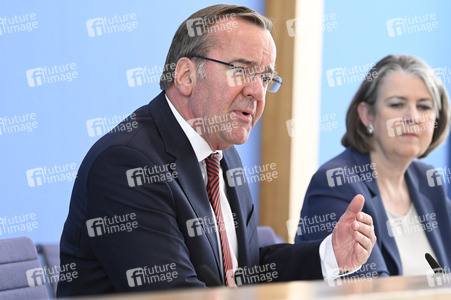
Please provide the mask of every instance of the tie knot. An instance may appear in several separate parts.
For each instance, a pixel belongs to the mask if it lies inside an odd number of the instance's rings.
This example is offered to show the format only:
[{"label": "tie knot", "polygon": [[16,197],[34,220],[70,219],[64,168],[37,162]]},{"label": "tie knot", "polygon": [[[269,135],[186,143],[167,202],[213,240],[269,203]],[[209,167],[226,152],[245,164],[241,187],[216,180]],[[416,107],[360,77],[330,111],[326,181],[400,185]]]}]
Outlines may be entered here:
[{"label": "tie knot", "polygon": [[210,166],[215,168],[219,168],[220,162],[220,154],[215,152],[211,154],[205,159],[207,166]]}]

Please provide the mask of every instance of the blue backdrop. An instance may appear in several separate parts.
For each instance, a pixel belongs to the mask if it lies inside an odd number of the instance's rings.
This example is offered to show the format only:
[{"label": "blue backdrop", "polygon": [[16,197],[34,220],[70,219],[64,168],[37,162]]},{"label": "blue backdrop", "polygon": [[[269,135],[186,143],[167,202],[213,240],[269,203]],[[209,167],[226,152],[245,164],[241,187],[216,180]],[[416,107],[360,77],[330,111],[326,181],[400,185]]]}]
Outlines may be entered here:
[{"label": "blue backdrop", "polygon": [[[0,239],[27,235],[35,242],[58,242],[67,214],[74,177],[86,153],[95,141],[137,108],[147,103],[160,92],[158,82],[173,35],[182,21],[199,9],[220,2],[214,1],[47,1],[1,1],[0,6],[0,86],[1,93],[0,108],[0,165],[3,170],[0,175],[1,204],[0,209]],[[260,125],[252,133],[249,142],[238,148],[245,165],[252,166],[260,163]],[[264,14],[265,1],[220,1],[228,4],[244,4]],[[251,186],[254,199],[258,199],[258,183]]]},{"label": "blue backdrop", "polygon": [[[86,152],[99,137],[138,107],[148,103],[159,91],[158,81],[172,37],[180,23],[196,10],[220,2],[203,0],[191,1],[56,1],[44,0],[40,1],[4,1],[0,3],[0,150],[0,164],[2,171],[0,175],[0,239],[27,235],[36,242],[58,242],[67,213],[74,177]],[[359,84],[354,75],[366,72],[370,65],[390,53],[403,53],[417,55],[436,68],[449,91],[451,83],[451,21],[448,16],[451,11],[451,2],[410,0],[372,2],[353,0],[326,0],[323,22],[324,35],[322,75],[320,150],[320,164],[341,152],[340,139],[345,130],[344,121],[346,109]],[[260,160],[260,124],[245,145],[237,147],[246,166],[258,165]],[[448,165],[448,144],[434,151],[426,160],[439,168]],[[220,1],[231,4],[244,4],[264,14],[265,1]],[[252,183],[251,190],[258,210],[259,183]]]}]

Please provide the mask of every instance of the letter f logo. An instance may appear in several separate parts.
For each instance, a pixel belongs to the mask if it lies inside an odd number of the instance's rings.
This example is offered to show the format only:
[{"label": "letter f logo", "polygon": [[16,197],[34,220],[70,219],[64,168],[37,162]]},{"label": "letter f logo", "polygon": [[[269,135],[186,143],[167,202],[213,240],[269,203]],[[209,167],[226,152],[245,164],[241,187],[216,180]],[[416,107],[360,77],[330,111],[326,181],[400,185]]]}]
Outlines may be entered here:
[{"label": "letter f logo", "polygon": [[86,23],[88,34],[91,37],[101,36],[102,34],[102,29],[104,29],[104,23],[102,18],[93,18],[95,19],[90,19],[86,21]]}]

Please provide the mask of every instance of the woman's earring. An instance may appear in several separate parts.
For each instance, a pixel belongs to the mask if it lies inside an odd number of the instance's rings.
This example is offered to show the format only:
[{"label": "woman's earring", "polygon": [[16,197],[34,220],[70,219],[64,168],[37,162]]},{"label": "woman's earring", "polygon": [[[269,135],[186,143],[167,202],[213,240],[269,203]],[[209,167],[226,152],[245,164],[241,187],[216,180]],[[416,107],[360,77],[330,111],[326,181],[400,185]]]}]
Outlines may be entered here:
[{"label": "woman's earring", "polygon": [[374,129],[372,125],[373,124],[369,124],[367,127],[367,131],[369,135],[372,135],[374,133]]}]

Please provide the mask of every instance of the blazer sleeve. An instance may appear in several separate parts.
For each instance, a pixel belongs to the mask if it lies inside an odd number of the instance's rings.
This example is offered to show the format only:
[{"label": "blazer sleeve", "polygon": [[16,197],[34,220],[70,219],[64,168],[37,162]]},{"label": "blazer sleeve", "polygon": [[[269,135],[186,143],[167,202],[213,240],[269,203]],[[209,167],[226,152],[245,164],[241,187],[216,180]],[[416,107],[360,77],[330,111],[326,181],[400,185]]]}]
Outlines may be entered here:
[{"label": "blazer sleeve", "polygon": [[273,264],[277,273],[277,277],[276,281],[310,280],[323,279],[319,253],[319,247],[322,241],[323,240],[317,241],[303,241],[293,245],[286,243],[272,245],[260,248],[260,265],[269,265]]},{"label": "blazer sleeve", "polygon": [[[181,287],[202,287],[206,285],[196,277],[196,272],[190,260],[190,254],[176,218],[176,204],[171,190],[167,181],[163,181],[132,187],[127,182],[126,172],[130,169],[147,166],[151,167],[153,163],[139,151],[127,147],[119,146],[110,149],[100,155],[93,166],[88,181],[88,196],[87,219],[119,215],[122,219],[134,213],[137,226],[129,230],[87,238],[93,254],[103,267],[116,292],[151,290]],[[155,280],[150,284],[135,285],[131,288],[126,274],[128,270],[147,267],[148,275],[155,276],[164,276],[166,280]]]},{"label": "blazer sleeve", "polygon": [[[368,202],[371,198],[371,194],[366,188],[363,182],[331,187],[327,179],[325,168],[321,168],[312,178],[305,197],[297,230],[295,239],[295,243],[300,243],[304,241],[323,239],[327,236],[332,233],[341,216],[346,210],[353,198],[358,194],[362,194]],[[369,277],[388,276],[389,274],[381,249],[381,244],[378,239],[367,262],[360,269],[349,277]],[[366,202],[363,211],[373,216],[373,220],[376,216],[376,212],[369,210]]]}]

